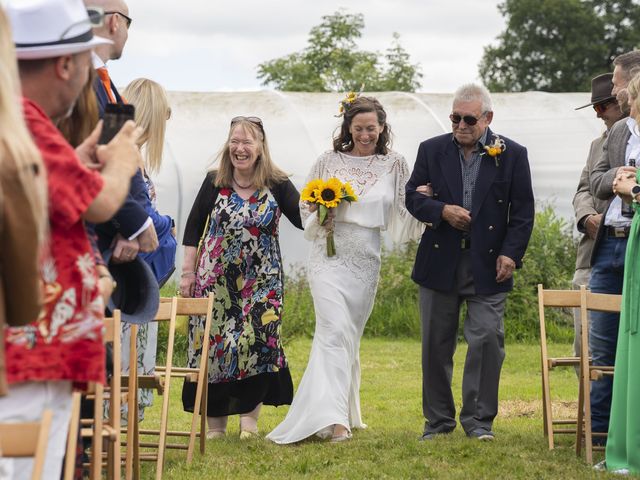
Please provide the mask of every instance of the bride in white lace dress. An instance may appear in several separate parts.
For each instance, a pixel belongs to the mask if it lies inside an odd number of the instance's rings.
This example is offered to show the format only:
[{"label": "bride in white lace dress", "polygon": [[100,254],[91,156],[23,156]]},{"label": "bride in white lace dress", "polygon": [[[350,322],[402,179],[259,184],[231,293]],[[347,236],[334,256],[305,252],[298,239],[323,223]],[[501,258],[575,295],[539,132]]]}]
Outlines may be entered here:
[{"label": "bride in white lace dress", "polygon": [[344,116],[340,133],[334,140],[334,150],[321,154],[307,179],[336,177],[344,182],[349,182],[358,196],[358,201],[351,204],[344,202],[337,206],[334,220],[336,256],[326,256],[326,227],[318,225],[317,215],[310,211],[308,203],[300,205],[305,231],[305,238],[313,242],[308,267],[308,277],[315,308],[316,326],[308,364],[286,418],[266,437],[274,442],[284,444],[296,442],[314,435],[339,441],[351,438],[351,428],[365,428],[361,415],[359,396],[360,378],[359,345],[364,328],[373,307],[380,269],[381,231],[387,229],[395,241],[419,237],[422,226],[404,209],[405,184],[410,176],[405,158],[389,149],[390,131],[382,105],[375,98],[359,96],[353,101],[343,100]]}]

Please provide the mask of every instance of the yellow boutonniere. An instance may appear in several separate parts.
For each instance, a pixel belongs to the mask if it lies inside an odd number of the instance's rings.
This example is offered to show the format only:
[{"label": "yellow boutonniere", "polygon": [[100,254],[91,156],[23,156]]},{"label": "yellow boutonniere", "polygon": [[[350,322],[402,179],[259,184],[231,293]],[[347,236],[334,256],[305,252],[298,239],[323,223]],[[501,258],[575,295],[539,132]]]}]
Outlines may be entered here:
[{"label": "yellow boutonniere", "polygon": [[484,146],[485,153],[494,158],[496,167],[500,166],[499,165],[499,157],[506,149],[506,145],[503,139],[502,139],[497,135],[494,134],[494,139],[493,143]]}]

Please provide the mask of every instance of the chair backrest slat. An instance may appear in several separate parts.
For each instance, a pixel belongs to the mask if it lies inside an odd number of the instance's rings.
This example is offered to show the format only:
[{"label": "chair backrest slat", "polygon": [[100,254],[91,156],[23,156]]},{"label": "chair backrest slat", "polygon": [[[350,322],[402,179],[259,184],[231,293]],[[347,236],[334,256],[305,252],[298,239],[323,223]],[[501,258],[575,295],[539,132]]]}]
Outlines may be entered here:
[{"label": "chair backrest slat", "polygon": [[598,293],[586,292],[586,306],[587,310],[607,312],[620,312],[622,299],[622,295]]},{"label": "chair backrest slat", "polygon": [[179,315],[205,315],[209,313],[209,298],[178,298],[177,313]]},{"label": "chair backrest slat", "polygon": [[172,298],[162,298],[157,312],[154,318],[155,321],[166,321],[170,319],[172,315],[172,309],[173,307]]},{"label": "chair backrest slat", "polygon": [[33,457],[35,456],[41,443],[45,442],[45,449],[53,413],[49,410],[44,410],[41,422],[4,423],[0,424],[0,450],[3,456],[16,458]]},{"label": "chair backrest slat", "polygon": [[542,290],[542,299],[544,306],[551,307],[570,307],[577,308],[581,306],[580,290]]}]

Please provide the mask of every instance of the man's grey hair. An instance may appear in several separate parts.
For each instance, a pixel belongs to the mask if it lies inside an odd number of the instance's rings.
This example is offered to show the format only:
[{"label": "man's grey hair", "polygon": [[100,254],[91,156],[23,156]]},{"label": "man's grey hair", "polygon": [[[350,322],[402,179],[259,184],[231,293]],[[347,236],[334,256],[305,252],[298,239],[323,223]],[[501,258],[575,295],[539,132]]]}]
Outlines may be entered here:
[{"label": "man's grey hair", "polygon": [[460,102],[467,102],[479,100],[480,99],[483,113],[492,111],[492,102],[490,94],[487,88],[482,85],[471,83],[460,86],[455,92],[453,100],[453,103]]},{"label": "man's grey hair", "polygon": [[623,73],[626,79],[629,80],[633,77],[632,71],[640,69],[640,50],[632,50],[634,51],[627,52],[616,57],[613,61],[614,67],[619,66]]}]

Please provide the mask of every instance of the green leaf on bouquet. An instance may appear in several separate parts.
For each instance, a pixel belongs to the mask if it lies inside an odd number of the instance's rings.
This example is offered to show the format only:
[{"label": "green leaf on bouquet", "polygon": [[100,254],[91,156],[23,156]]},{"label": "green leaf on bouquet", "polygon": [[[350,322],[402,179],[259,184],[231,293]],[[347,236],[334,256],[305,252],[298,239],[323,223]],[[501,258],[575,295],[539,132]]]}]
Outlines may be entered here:
[{"label": "green leaf on bouquet", "polygon": [[356,201],[356,198],[354,196],[350,196],[350,195],[348,196],[344,196],[342,199],[346,201],[351,202]]},{"label": "green leaf on bouquet", "polygon": [[327,218],[328,214],[328,208],[324,205],[320,204],[318,207],[318,214],[319,224],[322,225],[324,224]]}]

